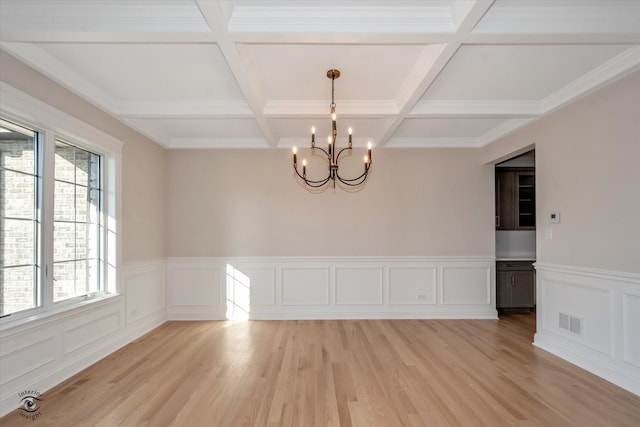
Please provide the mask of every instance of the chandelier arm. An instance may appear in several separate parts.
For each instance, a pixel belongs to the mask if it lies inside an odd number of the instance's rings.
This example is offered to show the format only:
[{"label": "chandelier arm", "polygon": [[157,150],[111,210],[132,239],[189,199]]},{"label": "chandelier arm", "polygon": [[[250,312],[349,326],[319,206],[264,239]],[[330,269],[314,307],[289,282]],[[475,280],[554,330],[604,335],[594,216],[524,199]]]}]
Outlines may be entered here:
[{"label": "chandelier arm", "polygon": [[328,183],[331,177],[329,175],[326,179],[319,181],[312,181],[304,179],[306,185],[313,188],[318,188],[322,187]]},{"label": "chandelier arm", "polygon": [[352,183],[360,180],[364,178],[368,175],[368,171],[366,171],[359,176],[353,179],[343,178],[337,174],[336,175],[338,179],[342,182],[346,184],[347,183],[352,182]]},{"label": "chandelier arm", "polygon": [[306,182],[309,186],[314,186],[310,184],[315,184],[322,183],[321,185],[327,184],[325,183],[328,182],[331,177],[331,175],[330,175],[326,178],[319,180],[310,180],[304,177],[304,175],[300,174],[300,173],[296,167],[294,165],[294,169],[297,175]]},{"label": "chandelier arm", "polygon": [[370,168],[370,162],[366,167],[364,172],[359,176],[355,178],[351,179],[345,178],[340,177],[338,173],[336,171],[336,175],[340,181],[344,183],[357,181],[363,178],[364,176],[365,180]]},{"label": "chandelier arm", "polygon": [[328,151],[321,147],[315,146],[311,148],[313,149],[311,150],[316,149],[322,151],[325,155],[326,156],[330,155],[329,154]]},{"label": "chandelier arm", "polygon": [[[366,180],[368,176],[368,174],[364,173],[359,177],[353,180],[347,180],[342,178],[338,176],[338,179],[342,184],[353,187],[356,187],[363,184]],[[359,180],[358,182],[354,182],[352,181],[357,181],[355,180]]]},{"label": "chandelier arm", "polygon": [[352,150],[352,148],[348,147],[343,147],[338,153],[336,157],[336,162],[338,162],[342,153],[346,150]]}]

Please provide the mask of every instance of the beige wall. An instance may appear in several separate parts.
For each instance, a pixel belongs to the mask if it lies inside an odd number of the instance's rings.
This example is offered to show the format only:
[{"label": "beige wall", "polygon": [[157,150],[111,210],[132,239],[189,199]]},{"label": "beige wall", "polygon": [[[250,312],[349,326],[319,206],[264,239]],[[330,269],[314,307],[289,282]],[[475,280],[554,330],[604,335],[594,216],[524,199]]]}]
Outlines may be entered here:
[{"label": "beige wall", "polygon": [[[363,190],[351,193],[338,189],[312,194],[296,182],[292,168],[290,150],[176,150],[168,152],[167,256],[467,256],[492,256],[494,252],[493,205],[493,167],[481,164],[477,149],[381,149],[374,151],[373,173]],[[358,171],[362,165],[356,161]]]},{"label": "beige wall", "polygon": [[0,50],[0,76],[4,82],[78,119],[119,139],[124,142],[122,157],[122,177],[123,189],[121,202],[122,222],[120,229],[122,240],[122,259],[125,263],[165,257],[165,150],[145,137],[122,124],[115,119],[6,53]]},{"label": "beige wall", "polygon": [[[640,72],[636,72],[485,148],[483,160],[500,157],[507,148],[517,149],[535,142],[537,191],[537,260],[544,263],[634,272],[640,272]],[[560,211],[561,224],[549,224],[547,217],[550,211]],[[553,239],[546,238],[549,228]]]}]

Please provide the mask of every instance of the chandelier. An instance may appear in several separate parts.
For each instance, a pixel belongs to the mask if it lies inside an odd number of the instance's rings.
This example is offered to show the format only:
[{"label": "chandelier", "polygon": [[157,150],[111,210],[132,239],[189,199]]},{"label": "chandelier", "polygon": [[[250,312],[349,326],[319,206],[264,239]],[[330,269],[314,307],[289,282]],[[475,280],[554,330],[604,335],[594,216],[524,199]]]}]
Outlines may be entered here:
[{"label": "chandelier", "polygon": [[327,71],[327,77],[331,79],[331,86],[332,88],[330,110],[332,125],[332,131],[327,140],[328,144],[327,150],[321,147],[316,146],[315,139],[315,126],[311,130],[311,151],[312,155],[318,153],[320,156],[325,158],[328,164],[328,172],[325,178],[317,180],[312,180],[307,178],[307,163],[305,158],[302,162],[302,173],[299,171],[297,161],[297,148],[293,146],[293,167],[298,177],[302,179],[307,186],[314,188],[319,188],[332,181],[334,189],[337,181],[347,186],[354,187],[358,186],[364,183],[367,178],[372,163],[371,150],[372,146],[370,142],[368,144],[368,150],[367,154],[364,158],[364,170],[362,174],[354,178],[345,178],[339,175],[339,162],[343,153],[350,153],[352,149],[352,127],[348,131],[348,146],[338,150],[336,146],[337,131],[336,114],[336,106],[334,98],[334,80],[340,77],[340,71],[336,69],[331,69]]}]

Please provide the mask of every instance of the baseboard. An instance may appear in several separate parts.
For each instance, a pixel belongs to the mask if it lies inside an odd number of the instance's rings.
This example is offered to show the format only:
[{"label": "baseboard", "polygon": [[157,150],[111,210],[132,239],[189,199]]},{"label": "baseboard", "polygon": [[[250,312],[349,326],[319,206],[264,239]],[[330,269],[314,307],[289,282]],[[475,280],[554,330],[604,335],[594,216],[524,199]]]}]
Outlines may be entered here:
[{"label": "baseboard", "polygon": [[0,418],[17,408],[20,400],[18,394],[26,390],[36,390],[43,394],[52,388],[111,354],[166,322],[166,317],[164,309],[156,312],[125,327],[106,342],[101,343],[98,347],[78,358],[58,364],[36,377],[28,379],[28,384],[18,387],[3,387],[3,394],[0,400]]},{"label": "baseboard", "polygon": [[533,344],[560,357],[635,394],[640,395],[640,310],[640,274],[570,266],[536,263],[537,299],[537,331]]},{"label": "baseboard", "polygon": [[630,392],[640,396],[640,378],[635,376],[620,367],[597,358],[591,357],[584,353],[584,348],[569,345],[564,339],[547,334],[535,333],[533,345],[541,349],[549,352],[587,371],[612,383]]},{"label": "baseboard", "polygon": [[345,320],[378,319],[490,319],[494,320],[498,318],[496,309],[472,310],[465,311],[461,310],[448,310],[439,312],[434,310],[428,311],[417,309],[411,310],[401,309],[389,310],[385,311],[379,310],[363,310],[360,308],[355,309],[323,311],[302,308],[294,309],[261,310],[260,308],[253,308],[249,315],[249,320]]}]

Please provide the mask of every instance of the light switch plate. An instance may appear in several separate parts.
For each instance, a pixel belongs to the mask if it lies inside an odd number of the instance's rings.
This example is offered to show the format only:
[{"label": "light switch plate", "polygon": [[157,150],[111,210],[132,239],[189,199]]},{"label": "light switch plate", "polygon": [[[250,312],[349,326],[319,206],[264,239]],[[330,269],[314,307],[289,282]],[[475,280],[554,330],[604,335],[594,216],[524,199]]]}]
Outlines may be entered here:
[{"label": "light switch plate", "polygon": [[549,223],[560,223],[560,212],[556,211],[552,212],[550,212],[549,217]]}]

